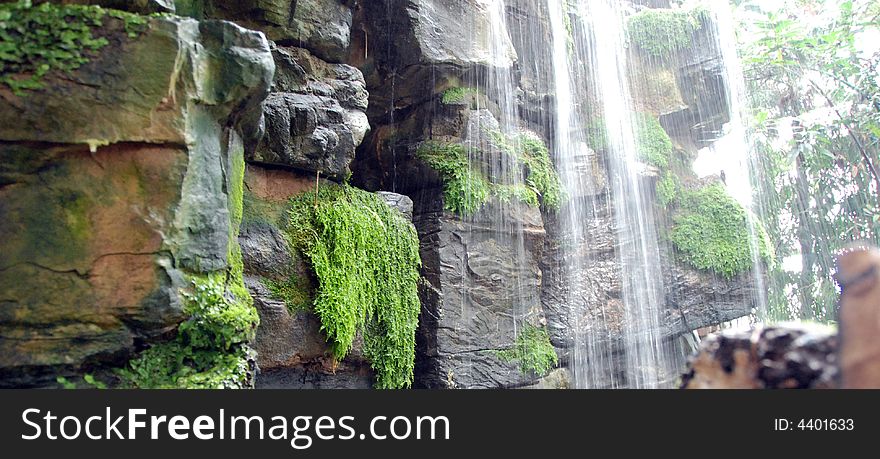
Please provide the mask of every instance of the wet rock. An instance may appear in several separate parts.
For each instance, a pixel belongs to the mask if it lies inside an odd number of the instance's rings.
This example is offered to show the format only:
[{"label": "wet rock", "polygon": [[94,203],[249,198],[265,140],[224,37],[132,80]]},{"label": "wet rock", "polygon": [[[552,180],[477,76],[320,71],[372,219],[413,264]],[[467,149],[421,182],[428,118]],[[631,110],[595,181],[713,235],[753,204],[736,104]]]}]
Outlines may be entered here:
[{"label": "wet rock", "polygon": [[409,220],[412,220],[413,216],[413,201],[407,196],[395,193],[383,191],[380,191],[376,193],[391,207],[397,210]]},{"label": "wet rock", "polygon": [[371,94],[369,114],[371,119],[385,121],[390,113],[397,109],[423,103],[448,87],[460,84],[466,76],[511,68],[516,60],[516,52],[508,38],[501,38],[499,49],[493,50],[489,35],[492,22],[489,3],[478,0],[449,1],[445,0],[378,0],[362,3],[356,13],[354,26],[357,46],[352,46],[351,62],[363,71]]},{"label": "wet rock", "polygon": [[838,340],[835,331],[827,327],[788,324],[779,326],[763,327],[747,330],[729,330],[712,335],[704,340],[697,355],[692,358],[688,372],[683,377],[681,388],[698,389],[715,389],[736,388],[740,389],[833,388],[837,387],[838,372],[837,355]]},{"label": "wet rock", "polygon": [[180,290],[188,284],[183,273],[201,273],[226,269],[231,225],[228,191],[234,186],[230,167],[258,130],[261,101],[267,94],[274,67],[264,35],[224,22],[153,18],[136,38],[128,38],[120,22],[108,22],[105,31],[111,42],[71,75],[46,75],[44,88],[19,97],[0,87],[0,259],[0,386],[36,387],[54,384],[56,375],[71,376],[124,364],[133,352],[172,333],[182,318]]},{"label": "wet rock", "polygon": [[307,49],[324,60],[331,62],[342,62],[348,54],[352,22],[352,12],[349,0],[238,0],[234,1],[222,0],[192,0],[178,3],[193,4],[185,7],[178,6],[178,14],[183,14],[234,21],[247,28],[263,31],[271,41]]},{"label": "wet rock", "polygon": [[273,52],[277,67],[273,89],[265,104],[265,135],[253,154],[247,158],[252,162],[283,166],[309,172],[321,172],[324,176],[343,179],[349,175],[349,166],[355,155],[355,149],[362,141],[369,128],[369,123],[365,114],[368,96],[362,76],[356,68],[340,64],[329,64],[311,55],[308,51],[297,48],[274,47]]}]

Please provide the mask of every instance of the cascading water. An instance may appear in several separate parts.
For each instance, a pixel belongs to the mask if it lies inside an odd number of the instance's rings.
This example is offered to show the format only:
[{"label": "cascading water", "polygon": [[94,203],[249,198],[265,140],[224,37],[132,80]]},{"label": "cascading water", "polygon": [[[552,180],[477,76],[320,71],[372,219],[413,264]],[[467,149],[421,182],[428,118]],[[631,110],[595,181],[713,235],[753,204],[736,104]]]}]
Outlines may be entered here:
[{"label": "cascading water", "polygon": [[577,14],[588,21],[584,36],[575,38],[576,46],[586,46],[590,67],[590,76],[600,97],[601,114],[608,153],[611,194],[614,204],[614,219],[616,227],[617,249],[622,281],[623,319],[624,386],[634,388],[650,388],[659,386],[669,369],[668,358],[661,343],[659,317],[663,299],[663,283],[659,268],[659,252],[653,207],[649,201],[636,146],[637,133],[633,121],[634,108],[627,86],[627,72],[624,17],[619,2],[608,0],[576,2]]}]

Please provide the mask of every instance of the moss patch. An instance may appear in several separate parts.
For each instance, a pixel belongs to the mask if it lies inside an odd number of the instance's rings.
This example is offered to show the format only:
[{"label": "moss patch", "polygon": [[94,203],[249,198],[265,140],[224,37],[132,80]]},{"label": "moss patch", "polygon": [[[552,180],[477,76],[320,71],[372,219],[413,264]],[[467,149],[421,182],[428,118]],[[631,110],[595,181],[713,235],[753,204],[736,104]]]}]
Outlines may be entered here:
[{"label": "moss patch", "polygon": [[627,21],[627,31],[629,40],[641,50],[650,56],[657,57],[668,57],[676,51],[691,46],[694,34],[702,28],[702,19],[710,13],[705,9],[700,7],[690,10],[666,9],[645,9],[629,17]]},{"label": "moss patch", "polygon": [[489,182],[481,172],[471,167],[463,146],[456,144],[444,144],[433,142],[426,142],[420,146],[416,153],[417,157],[439,173],[444,184],[444,206],[446,210],[462,215],[472,214],[479,210],[489,199],[491,186]]},{"label": "moss patch", "polygon": [[551,343],[546,329],[536,327],[530,324],[524,324],[514,345],[511,349],[496,351],[496,356],[506,362],[518,362],[523,374],[533,374],[539,376],[544,376],[553,368],[558,365],[558,357]]},{"label": "moss patch", "polygon": [[256,309],[248,301],[232,296],[225,286],[225,272],[210,275],[193,277],[191,290],[183,293],[185,303],[183,311],[192,317],[179,326],[177,338],[173,341],[153,346],[131,361],[128,367],[119,372],[123,386],[148,389],[167,388],[245,388],[250,380],[249,350],[246,345],[253,338],[259,319]]},{"label": "moss patch", "polygon": [[[635,132],[637,153],[639,160],[663,170],[667,168],[674,149],[671,139],[662,126],[657,118],[650,114],[644,113],[634,113],[632,120]],[[585,127],[587,143],[596,151],[605,151],[609,148],[605,121],[601,118],[592,119]]]},{"label": "moss patch", "polygon": [[441,102],[446,105],[464,105],[473,97],[481,95],[480,89],[469,87],[453,87],[445,90],[441,96]]},{"label": "moss patch", "polygon": [[293,314],[298,312],[311,310],[315,296],[315,292],[309,279],[305,279],[294,273],[279,281],[268,279],[263,279],[263,283],[269,290],[273,297],[284,302],[289,312]]},{"label": "moss patch", "polygon": [[670,234],[670,239],[683,260],[699,269],[711,271],[728,278],[751,269],[753,262],[749,228],[750,224],[755,225],[759,254],[762,259],[772,262],[772,252],[767,234],[761,223],[728,194],[721,185],[714,184],[695,191],[686,191],[681,193],[680,206],[673,218],[673,227]]},{"label": "moss patch", "polygon": [[314,302],[314,311],[319,317],[335,358],[340,360],[346,356],[359,332],[364,336],[364,354],[377,374],[376,386],[380,388],[404,388],[412,385],[415,353],[415,335],[420,309],[417,287],[420,264],[418,237],[411,223],[376,195],[345,185],[331,185],[297,197],[291,201],[290,220],[287,230],[289,241],[310,261],[318,280],[318,290]]},{"label": "moss patch", "polygon": [[458,144],[446,144],[434,142],[427,142],[421,145],[417,151],[416,156],[425,162],[440,174],[444,184],[444,201],[446,210],[463,215],[473,214],[487,202],[490,196],[496,196],[503,202],[509,202],[513,199],[535,207],[540,206],[553,210],[558,210],[566,198],[557,173],[552,164],[547,147],[541,139],[531,133],[520,133],[511,138],[498,131],[488,133],[494,145],[511,156],[514,164],[522,170],[524,183],[504,184],[492,183],[486,175],[470,165],[464,147]]},{"label": "moss patch", "polygon": [[43,89],[43,79],[50,71],[71,72],[89,61],[89,56],[109,44],[107,38],[94,36],[93,29],[103,27],[105,17],[111,17],[122,21],[126,32],[130,38],[136,37],[146,24],[146,19],[137,15],[114,10],[106,10],[98,6],[64,5],[44,3],[34,6],[31,0],[18,0],[17,2],[0,4],[0,83],[8,87],[17,95],[21,96],[28,90]]}]

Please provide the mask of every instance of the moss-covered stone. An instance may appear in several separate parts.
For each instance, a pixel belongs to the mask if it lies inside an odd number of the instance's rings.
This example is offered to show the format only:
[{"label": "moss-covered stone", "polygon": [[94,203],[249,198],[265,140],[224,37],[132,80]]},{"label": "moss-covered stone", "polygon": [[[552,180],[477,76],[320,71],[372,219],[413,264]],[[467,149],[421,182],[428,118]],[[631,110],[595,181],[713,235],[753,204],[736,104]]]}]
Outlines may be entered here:
[{"label": "moss-covered stone", "polygon": [[653,57],[663,58],[671,56],[674,52],[689,47],[693,40],[694,34],[702,28],[702,20],[709,12],[703,8],[696,8],[692,10],[676,9],[657,9],[647,8],[627,18],[627,29],[629,40],[637,46],[640,50]]},{"label": "moss-covered stone", "polygon": [[[772,262],[773,254],[769,239],[761,223],[735,200],[729,196],[721,185],[713,184],[700,189],[681,193],[679,208],[673,216],[674,225],[670,233],[670,238],[681,259],[698,269],[711,271],[725,277],[731,277],[751,269],[754,261],[752,246],[752,237],[756,238],[755,243],[760,259]],[[749,229],[754,228],[754,237]]]},{"label": "moss-covered stone", "polygon": [[550,341],[547,330],[525,323],[520,330],[513,348],[494,352],[496,356],[502,360],[509,362],[518,362],[523,374],[542,376],[547,375],[552,369],[558,365],[558,357],[555,350]]}]

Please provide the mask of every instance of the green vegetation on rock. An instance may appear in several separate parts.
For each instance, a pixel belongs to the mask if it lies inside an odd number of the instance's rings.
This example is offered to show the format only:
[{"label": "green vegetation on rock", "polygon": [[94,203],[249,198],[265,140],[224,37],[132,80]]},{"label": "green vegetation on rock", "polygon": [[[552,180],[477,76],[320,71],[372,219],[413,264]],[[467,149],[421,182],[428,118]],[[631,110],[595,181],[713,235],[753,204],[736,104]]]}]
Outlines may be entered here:
[{"label": "green vegetation on rock", "polygon": [[659,122],[657,118],[652,115],[643,113],[640,113],[635,116],[635,125],[637,132],[637,145],[639,158],[646,163],[662,170],[667,168],[673,149],[672,141]]},{"label": "green vegetation on rock", "polygon": [[362,334],[364,341],[364,353],[377,375],[377,388],[404,388],[412,385],[415,354],[415,336],[420,308],[417,289],[420,265],[419,242],[412,224],[398,212],[390,207],[378,196],[346,185],[322,186],[318,191],[301,195],[291,200],[290,219],[286,232],[290,241],[311,263],[318,281],[318,290],[314,302],[314,311],[319,317],[335,358],[340,361],[348,354],[357,336]]},{"label": "green vegetation on rock", "polygon": [[416,153],[417,157],[439,173],[444,185],[444,206],[446,210],[462,215],[472,214],[479,210],[489,198],[491,185],[481,172],[470,166],[464,147],[458,144],[444,144],[433,142],[426,142],[420,146]]},{"label": "green vegetation on rock", "polygon": [[[634,133],[636,137],[636,146],[638,158],[642,161],[663,170],[667,168],[674,149],[672,141],[656,117],[647,113],[635,113],[632,118]],[[596,118],[586,124],[586,139],[590,147],[598,151],[608,150],[608,141],[605,121],[601,118]]]},{"label": "green vegetation on rock", "polygon": [[678,190],[680,186],[678,177],[670,171],[666,171],[661,179],[656,183],[656,196],[661,206],[666,207],[675,201],[678,194]]},{"label": "green vegetation on rock", "polygon": [[225,272],[193,277],[191,291],[183,292],[185,302],[183,311],[191,317],[179,326],[177,338],[171,342],[155,345],[143,352],[126,367],[119,372],[123,386],[147,389],[172,388],[246,388],[252,376],[249,361],[252,357],[246,344],[253,338],[259,319],[256,309],[252,305],[249,297],[242,299],[232,296],[225,286]]},{"label": "green vegetation on rock", "polygon": [[184,300],[183,312],[190,318],[179,325],[176,340],[156,345],[143,352],[119,372],[123,385],[138,388],[246,388],[252,383],[251,352],[248,344],[254,337],[259,321],[259,316],[243,279],[243,264],[241,248],[238,241],[243,212],[245,163],[241,145],[229,151],[228,206],[230,213],[230,230],[227,257],[228,268],[224,271],[191,275],[191,290],[181,292]]},{"label": "green vegetation on rock", "polygon": [[146,19],[134,14],[113,10],[107,10],[98,6],[64,5],[44,3],[34,6],[31,0],[18,0],[17,2],[0,4],[0,84],[7,86],[17,95],[24,95],[26,90],[43,89],[43,79],[50,71],[71,72],[88,62],[91,55],[110,43],[106,37],[93,35],[93,29],[103,27],[105,17],[111,17],[122,21],[125,31],[131,39],[136,37],[146,23]]},{"label": "green vegetation on rock", "polygon": [[550,340],[548,332],[544,329],[526,323],[522,327],[513,347],[505,350],[495,351],[497,357],[506,362],[519,362],[521,371],[525,374],[534,374],[538,376],[544,376],[553,368],[558,365],[558,357]]},{"label": "green vegetation on rock", "polygon": [[699,7],[692,10],[674,9],[645,9],[629,17],[627,21],[627,29],[629,40],[641,50],[650,56],[657,57],[666,57],[679,50],[689,47],[692,43],[693,35],[702,28],[702,20],[708,11]]},{"label": "green vegetation on rock", "polygon": [[441,103],[448,105],[457,105],[464,104],[470,96],[476,96],[481,94],[478,88],[464,87],[454,87],[446,89],[442,94],[441,99]]},{"label": "green vegetation on rock", "polygon": [[699,269],[711,271],[729,278],[752,268],[753,256],[750,240],[750,226],[754,227],[757,239],[759,256],[764,260],[772,261],[772,250],[769,244],[769,239],[761,223],[728,194],[721,185],[713,184],[694,191],[682,191],[679,198],[680,205],[673,218],[673,226],[669,238],[684,261]]},{"label": "green vegetation on rock", "polygon": [[263,283],[269,290],[274,298],[278,299],[283,301],[287,307],[288,311],[292,314],[302,311],[307,311],[311,310],[315,293],[308,281],[294,273],[280,281],[276,281],[269,279],[263,279]]},{"label": "green vegetation on rock", "polygon": [[542,140],[533,134],[524,132],[516,135],[511,138],[498,131],[488,132],[493,144],[511,156],[515,165],[524,171],[524,183],[506,184],[492,183],[482,172],[470,166],[464,147],[458,144],[445,144],[434,142],[425,142],[417,151],[416,156],[425,162],[440,174],[444,184],[444,201],[446,210],[463,215],[473,214],[487,202],[490,196],[496,196],[503,202],[509,202],[513,199],[535,207],[541,205],[552,210],[558,210],[566,198],[558,176],[551,162],[548,149]]}]

